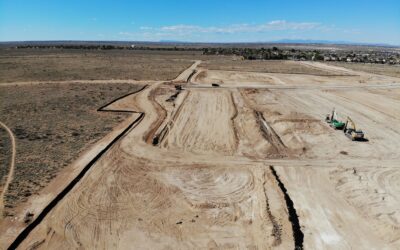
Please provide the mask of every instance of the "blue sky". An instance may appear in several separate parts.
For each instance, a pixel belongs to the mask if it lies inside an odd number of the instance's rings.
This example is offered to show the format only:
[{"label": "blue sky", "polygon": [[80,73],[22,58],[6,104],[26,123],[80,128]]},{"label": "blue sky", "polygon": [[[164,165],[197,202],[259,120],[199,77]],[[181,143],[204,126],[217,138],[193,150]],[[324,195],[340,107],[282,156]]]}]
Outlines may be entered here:
[{"label": "blue sky", "polygon": [[265,0],[261,1],[229,0],[195,0],[144,0],[140,1],[70,0],[0,0],[0,41],[48,40],[136,40],[149,41],[172,40],[199,42],[258,42],[285,39],[302,39],[381,43],[400,45],[400,0]]}]

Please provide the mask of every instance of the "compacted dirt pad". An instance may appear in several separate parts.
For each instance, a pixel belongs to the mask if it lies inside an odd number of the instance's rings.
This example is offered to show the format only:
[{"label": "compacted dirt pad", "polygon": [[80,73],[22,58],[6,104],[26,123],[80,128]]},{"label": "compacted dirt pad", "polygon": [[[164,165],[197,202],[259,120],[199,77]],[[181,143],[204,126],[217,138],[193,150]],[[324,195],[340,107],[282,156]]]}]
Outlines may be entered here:
[{"label": "compacted dirt pad", "polygon": [[173,128],[167,138],[166,143],[168,147],[181,148],[185,151],[204,153],[219,153],[232,154],[236,149],[236,135],[232,125],[232,121],[236,112],[234,105],[232,105],[232,100],[229,91],[218,91],[216,92],[204,90],[200,91],[189,92],[177,118],[175,119]]},{"label": "compacted dirt pad", "polygon": [[[240,76],[240,85],[228,84],[219,88],[213,88],[204,77],[197,78],[195,73],[193,83],[183,84],[183,90],[176,90],[173,83],[155,82],[136,94],[121,99],[104,109],[125,109],[138,112],[132,115],[143,117],[114,144],[89,170],[79,181],[18,244],[20,248],[65,249],[75,248],[164,249],[295,249],[302,249],[396,249],[400,247],[400,187],[396,181],[400,175],[398,164],[400,131],[398,114],[400,87],[391,77],[378,88],[374,81],[361,86],[358,81],[347,86],[337,85],[335,77],[322,89],[310,87],[310,76],[304,76],[305,84],[289,82],[290,88],[271,88],[269,84],[242,88],[244,76]],[[324,122],[324,117],[334,106],[344,116],[350,115],[366,133],[369,142],[352,142],[340,131],[335,131]],[[198,62],[174,80],[181,83],[190,78]],[[330,70],[328,65],[310,65],[322,71]],[[278,76],[279,85],[285,85],[287,76]],[[353,76],[347,76],[350,83]]]}]

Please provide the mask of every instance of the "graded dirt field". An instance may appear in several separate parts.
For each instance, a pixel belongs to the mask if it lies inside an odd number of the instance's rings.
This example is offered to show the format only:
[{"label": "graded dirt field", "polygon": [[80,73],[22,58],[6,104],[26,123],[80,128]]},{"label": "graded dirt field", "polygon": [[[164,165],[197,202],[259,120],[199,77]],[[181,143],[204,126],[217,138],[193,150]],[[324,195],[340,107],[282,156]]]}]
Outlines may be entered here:
[{"label": "graded dirt field", "polygon": [[[133,111],[123,131],[100,152],[90,151],[84,158],[95,159],[80,168],[73,169],[77,174],[62,188],[56,179],[48,185],[60,190],[46,193],[50,197],[44,210],[37,209],[29,225],[25,230],[17,222],[22,220],[21,214],[17,214],[14,225],[0,227],[2,246],[41,249],[99,248],[124,249],[386,249],[400,249],[400,170],[399,166],[400,128],[400,79],[351,70],[319,63],[290,62],[289,66],[298,69],[295,75],[285,68],[286,63],[280,63],[280,73],[268,68],[272,64],[260,62],[260,67],[268,69],[252,76],[248,63],[232,61],[235,69],[215,68],[198,61],[171,82],[153,82],[137,93],[120,99],[103,109]],[[367,141],[351,141],[342,131],[331,128],[325,121],[326,114],[331,112],[335,107],[341,120],[351,117],[366,136]],[[211,83],[218,78],[221,87],[212,87]],[[175,83],[182,84],[183,89],[176,88]]]},{"label": "graded dirt field", "polygon": [[[345,86],[360,86],[366,84],[385,84],[398,82],[399,78],[374,74],[365,72],[361,72],[316,62],[275,61],[240,61],[234,60],[228,61],[227,59],[218,61],[215,60],[207,63],[202,63],[190,81],[198,86],[209,86],[209,84],[216,83],[225,87],[258,88],[275,87],[274,85],[281,85],[276,87],[285,88],[296,87],[296,85],[317,88],[325,87],[330,85],[336,87]],[[243,62],[243,67],[242,72],[240,66]],[[212,69],[204,68],[202,67],[208,66]],[[220,66],[215,62],[221,62]]]},{"label": "graded dirt field", "polygon": [[356,63],[336,62],[329,62],[329,65],[337,66],[347,68],[349,69],[367,72],[375,74],[390,76],[395,77],[400,77],[400,65],[375,64],[365,63]]},{"label": "graded dirt field", "polygon": [[308,65],[293,61],[275,60],[268,61],[254,60],[240,60],[239,58],[231,57],[226,56],[215,59],[204,61],[200,66],[200,68],[203,67],[209,70],[217,70],[232,71],[249,72],[269,73],[292,74],[304,74],[322,76],[343,75],[345,72],[338,73],[334,71]]}]

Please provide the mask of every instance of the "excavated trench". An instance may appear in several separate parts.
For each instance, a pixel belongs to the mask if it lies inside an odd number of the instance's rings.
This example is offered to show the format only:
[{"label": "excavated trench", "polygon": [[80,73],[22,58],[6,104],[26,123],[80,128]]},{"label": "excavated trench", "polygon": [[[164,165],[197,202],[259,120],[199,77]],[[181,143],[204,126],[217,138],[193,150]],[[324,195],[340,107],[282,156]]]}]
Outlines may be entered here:
[{"label": "excavated trench", "polygon": [[169,126],[171,125],[170,122],[169,123],[165,125],[161,131],[153,138],[152,145],[154,146],[158,146],[163,140],[168,133],[169,131]]},{"label": "excavated trench", "polygon": [[289,220],[292,226],[293,235],[295,247],[295,250],[303,249],[304,234],[302,232],[299,220],[294,204],[287,191],[287,190],[284,185],[273,166],[270,166],[270,169],[275,178],[278,183],[278,185],[284,195],[289,216]]},{"label": "excavated trench", "polygon": [[[161,143],[168,133],[172,124],[171,120],[170,122],[169,122],[165,125],[159,133],[154,136],[152,140],[152,144],[153,146],[157,146],[161,144]],[[182,91],[183,90],[181,85],[176,85],[175,87],[177,91],[166,100],[166,102],[175,102],[179,95]],[[193,70],[186,80],[186,83],[190,83],[191,82],[191,78],[197,73],[197,70]],[[180,109],[180,108],[181,107],[177,108]]]},{"label": "excavated trench", "polygon": [[254,111],[257,122],[258,123],[263,136],[272,146],[274,149],[274,153],[279,157],[283,157],[287,156],[288,152],[287,146],[285,145],[280,137],[275,131],[268,123],[265,119],[261,111]]},{"label": "excavated trench", "polygon": [[[166,123],[160,132],[156,134],[153,138],[152,143],[153,146],[158,146],[163,140],[168,133],[172,125],[172,121],[170,121]],[[175,107],[175,101],[179,94],[181,93],[182,89],[178,89],[175,94],[171,95],[167,100],[164,101],[169,102],[173,102]]]},{"label": "excavated trench", "polygon": [[186,82],[189,83],[191,82],[191,78],[197,73],[197,70],[193,70],[192,72],[187,79]]},{"label": "excavated trench", "polygon": [[[167,136],[173,125],[176,119],[179,114],[184,102],[186,101],[182,101],[181,105],[178,106],[176,111],[170,121],[167,122],[159,133],[158,133],[153,137],[152,144],[154,146],[159,146]],[[179,89],[175,94],[168,98],[166,101],[168,101],[170,100],[172,96],[175,96],[172,101],[173,103],[174,101],[174,108],[175,106],[175,101],[179,94],[181,94],[183,89]],[[187,97],[186,95],[185,99]]]}]

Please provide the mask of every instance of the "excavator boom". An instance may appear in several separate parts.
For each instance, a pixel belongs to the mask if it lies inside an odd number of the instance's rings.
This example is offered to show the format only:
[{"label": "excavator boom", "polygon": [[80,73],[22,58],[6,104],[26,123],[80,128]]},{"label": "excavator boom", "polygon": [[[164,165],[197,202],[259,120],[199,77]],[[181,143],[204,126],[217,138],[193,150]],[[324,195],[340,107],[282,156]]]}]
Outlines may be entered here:
[{"label": "excavator boom", "polygon": [[[350,123],[350,128],[355,131],[356,129],[355,123],[353,121],[350,117],[347,117],[348,122],[346,122],[346,124]],[[346,127],[347,129],[347,126]]]},{"label": "excavator boom", "polygon": [[364,134],[362,130],[357,130],[356,127],[355,123],[353,121],[350,117],[347,117],[347,120],[344,127],[344,132],[347,137],[354,141],[355,140],[364,140]]}]

